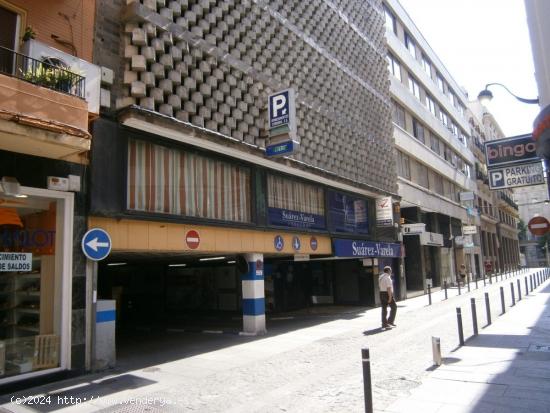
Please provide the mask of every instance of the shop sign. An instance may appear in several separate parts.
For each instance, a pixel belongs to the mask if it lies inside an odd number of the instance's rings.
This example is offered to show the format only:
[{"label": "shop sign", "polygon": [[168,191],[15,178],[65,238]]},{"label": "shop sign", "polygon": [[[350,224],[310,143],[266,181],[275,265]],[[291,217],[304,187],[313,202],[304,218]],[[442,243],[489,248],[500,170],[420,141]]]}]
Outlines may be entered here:
[{"label": "shop sign", "polygon": [[474,247],[473,239],[471,235],[465,235],[461,236],[455,236],[454,241],[455,239],[455,245],[460,246],[462,246],[466,248],[470,248]]},{"label": "shop sign", "polygon": [[474,199],[474,192],[460,192],[459,194],[460,200],[461,202],[468,201],[473,201]]},{"label": "shop sign", "polygon": [[497,190],[506,188],[510,188],[543,184],[545,183],[543,167],[540,160],[536,162],[524,164],[516,164],[512,166],[499,167],[489,170],[489,183],[490,189]]},{"label": "shop sign", "polygon": [[392,197],[383,197],[376,200],[376,214],[377,226],[382,227],[393,226],[393,216]]},{"label": "shop sign", "polygon": [[336,191],[328,191],[328,203],[329,221],[330,229],[335,232],[344,232],[365,234],[369,234],[368,221],[368,217],[367,200]]},{"label": "shop sign", "polygon": [[276,208],[268,208],[268,217],[270,225],[299,228],[316,229],[326,229],[325,216],[320,215]]},{"label": "shop sign", "polygon": [[9,249],[26,248],[36,248],[53,247],[55,240],[55,230],[38,229],[34,230],[4,229],[0,234],[0,247]]},{"label": "shop sign", "polygon": [[4,252],[0,252],[0,272],[28,272],[32,270],[32,253],[24,253]]},{"label": "shop sign", "polygon": [[531,134],[527,134],[515,137],[489,141],[485,143],[485,150],[487,163],[487,167],[491,168],[495,166],[506,166],[517,163],[541,161],[536,152],[536,145]]},{"label": "shop sign", "polygon": [[380,257],[395,258],[400,257],[401,251],[401,245],[392,243],[378,242],[358,240],[342,239],[333,239],[334,255],[340,257],[356,257],[360,258],[367,257]]},{"label": "shop sign", "polygon": [[465,235],[473,235],[477,233],[477,227],[472,225],[473,226],[463,226],[462,229],[462,234]]},{"label": "shop sign", "polygon": [[421,234],[420,235],[420,245],[435,246],[442,246],[444,245],[443,236],[442,234],[429,232],[425,232]]},{"label": "shop sign", "polygon": [[310,255],[308,254],[294,254],[294,261],[309,261],[310,259]]},{"label": "shop sign", "polygon": [[418,235],[424,232],[425,232],[425,223],[417,223],[415,224],[406,224],[402,226],[403,230],[403,235]]}]

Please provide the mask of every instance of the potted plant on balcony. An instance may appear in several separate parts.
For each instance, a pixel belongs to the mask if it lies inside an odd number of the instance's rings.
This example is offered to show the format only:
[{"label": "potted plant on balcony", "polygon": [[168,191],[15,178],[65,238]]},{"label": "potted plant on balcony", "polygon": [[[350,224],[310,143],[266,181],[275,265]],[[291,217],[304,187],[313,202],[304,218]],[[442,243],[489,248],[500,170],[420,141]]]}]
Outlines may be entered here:
[{"label": "potted plant on balcony", "polygon": [[37,34],[33,29],[32,26],[27,26],[25,29],[24,34],[22,38],[23,41],[27,41],[33,39],[35,39]]}]

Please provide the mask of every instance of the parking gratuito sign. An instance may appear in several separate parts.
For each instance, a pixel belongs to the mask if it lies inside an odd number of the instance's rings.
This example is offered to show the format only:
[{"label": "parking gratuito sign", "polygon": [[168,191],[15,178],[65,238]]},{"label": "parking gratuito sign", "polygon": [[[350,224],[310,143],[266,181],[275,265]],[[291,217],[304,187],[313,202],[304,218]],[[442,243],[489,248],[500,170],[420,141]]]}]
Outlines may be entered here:
[{"label": "parking gratuito sign", "polygon": [[543,184],[545,184],[542,162],[538,161],[538,162],[523,164],[519,164],[503,167],[498,167],[489,170],[489,183],[490,189],[500,189]]}]

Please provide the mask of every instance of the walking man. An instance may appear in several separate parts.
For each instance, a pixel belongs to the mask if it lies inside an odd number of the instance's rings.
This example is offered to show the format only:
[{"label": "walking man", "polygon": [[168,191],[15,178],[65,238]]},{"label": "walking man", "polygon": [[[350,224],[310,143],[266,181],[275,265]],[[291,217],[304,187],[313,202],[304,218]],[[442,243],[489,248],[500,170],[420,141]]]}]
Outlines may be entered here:
[{"label": "walking man", "polygon": [[[379,277],[379,284],[380,296],[382,312],[382,329],[389,329],[396,326],[394,322],[396,315],[397,308],[393,294],[393,283],[391,278],[392,270],[390,266],[385,266],[383,272]],[[388,304],[390,307],[390,315],[387,319],[387,308]]]}]

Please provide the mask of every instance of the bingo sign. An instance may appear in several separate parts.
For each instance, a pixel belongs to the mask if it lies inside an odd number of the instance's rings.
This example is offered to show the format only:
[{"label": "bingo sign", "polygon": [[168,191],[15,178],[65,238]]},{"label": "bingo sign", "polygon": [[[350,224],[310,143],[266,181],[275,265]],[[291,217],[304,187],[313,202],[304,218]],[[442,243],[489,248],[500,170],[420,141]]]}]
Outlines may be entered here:
[{"label": "bingo sign", "polygon": [[188,248],[193,250],[198,248],[200,244],[200,237],[198,232],[194,230],[191,230],[187,232],[185,240],[188,247]]}]

